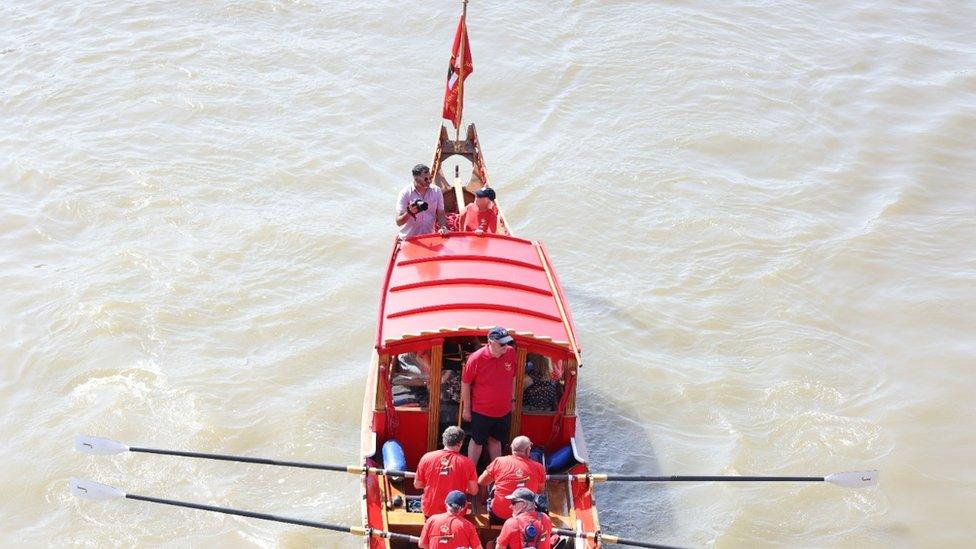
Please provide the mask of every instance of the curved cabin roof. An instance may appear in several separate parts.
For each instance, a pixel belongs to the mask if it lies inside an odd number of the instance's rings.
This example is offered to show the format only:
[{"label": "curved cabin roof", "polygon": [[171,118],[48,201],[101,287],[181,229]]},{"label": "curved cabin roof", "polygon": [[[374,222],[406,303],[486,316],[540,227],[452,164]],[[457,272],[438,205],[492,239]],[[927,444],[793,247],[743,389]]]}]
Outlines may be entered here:
[{"label": "curved cabin roof", "polygon": [[382,293],[376,345],[379,351],[424,339],[459,333],[470,333],[483,336],[491,326],[503,326],[520,339],[533,339],[547,346],[555,346],[577,355],[579,349],[571,316],[544,247],[541,243],[503,235],[476,236],[472,233],[452,233],[448,238],[434,234],[415,237],[395,243]]}]

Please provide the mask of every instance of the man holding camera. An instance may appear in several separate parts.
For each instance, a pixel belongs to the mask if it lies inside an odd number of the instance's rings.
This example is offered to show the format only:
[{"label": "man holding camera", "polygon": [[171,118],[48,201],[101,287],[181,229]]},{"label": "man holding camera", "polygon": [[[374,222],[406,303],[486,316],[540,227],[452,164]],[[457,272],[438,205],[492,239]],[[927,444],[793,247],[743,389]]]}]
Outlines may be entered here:
[{"label": "man holding camera", "polygon": [[432,176],[429,168],[423,164],[418,164],[412,170],[413,184],[406,187],[401,191],[398,197],[396,213],[396,225],[401,228],[399,234],[401,239],[417,235],[433,233],[436,225],[442,235],[447,234],[445,209],[442,192],[438,186],[432,184]]}]

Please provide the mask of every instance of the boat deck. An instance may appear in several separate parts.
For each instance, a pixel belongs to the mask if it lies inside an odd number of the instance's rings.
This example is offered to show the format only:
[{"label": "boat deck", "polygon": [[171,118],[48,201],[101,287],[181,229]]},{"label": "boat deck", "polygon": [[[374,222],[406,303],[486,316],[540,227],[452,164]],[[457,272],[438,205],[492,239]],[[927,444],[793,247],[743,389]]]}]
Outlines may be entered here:
[{"label": "boat deck", "polygon": [[[549,502],[549,516],[555,528],[575,529],[575,511],[572,507],[568,481],[548,481],[547,494]],[[403,506],[387,508],[384,513],[385,523],[399,532],[419,535],[425,521],[423,513],[407,511]],[[494,539],[502,525],[490,524],[486,504],[486,492],[483,488],[480,494],[474,498],[471,514],[467,517],[478,529],[479,533],[483,538]],[[410,481],[381,482],[387,501],[405,501],[409,498],[419,496],[419,491],[410,486]]]}]

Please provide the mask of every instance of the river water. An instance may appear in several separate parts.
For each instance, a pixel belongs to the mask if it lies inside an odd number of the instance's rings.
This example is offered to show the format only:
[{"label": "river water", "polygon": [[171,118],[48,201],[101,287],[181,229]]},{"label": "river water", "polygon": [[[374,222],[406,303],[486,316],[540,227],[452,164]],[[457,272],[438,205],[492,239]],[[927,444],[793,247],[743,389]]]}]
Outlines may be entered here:
[{"label": "river water", "polygon": [[[584,351],[580,403],[596,470],[621,473],[818,475],[853,469],[881,469],[880,487],[856,491],[823,484],[685,484],[598,487],[605,530],[632,538],[696,547],[939,547],[971,545],[976,494],[976,375],[976,61],[975,4],[931,1],[791,2],[471,1],[468,13],[475,69],[466,88],[465,120],[477,123],[494,186],[517,234],[546,242],[573,309]],[[70,449],[74,434],[100,435],[139,445],[343,464],[356,462],[361,403],[382,276],[394,232],[392,205],[413,164],[430,160],[458,3],[244,0],[138,2],[14,0],[0,4],[0,439],[0,530],[3,546],[356,547],[356,537],[138,502],[80,503],[65,490],[68,476],[88,477],[133,492],[349,524],[360,520],[356,477],[145,455],[89,457]]]}]

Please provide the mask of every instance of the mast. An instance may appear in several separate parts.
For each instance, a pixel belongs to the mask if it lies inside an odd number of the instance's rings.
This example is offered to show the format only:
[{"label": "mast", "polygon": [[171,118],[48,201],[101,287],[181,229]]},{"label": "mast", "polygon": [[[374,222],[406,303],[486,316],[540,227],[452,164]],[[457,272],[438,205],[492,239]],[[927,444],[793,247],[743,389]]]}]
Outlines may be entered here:
[{"label": "mast", "polygon": [[459,52],[458,88],[457,111],[457,123],[455,135],[455,142],[459,142],[459,138],[462,116],[462,111],[464,88],[465,52],[465,44],[467,36],[466,17],[466,12],[468,0],[462,0],[462,20],[463,32],[461,36]]}]

